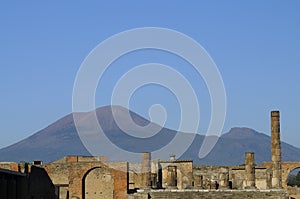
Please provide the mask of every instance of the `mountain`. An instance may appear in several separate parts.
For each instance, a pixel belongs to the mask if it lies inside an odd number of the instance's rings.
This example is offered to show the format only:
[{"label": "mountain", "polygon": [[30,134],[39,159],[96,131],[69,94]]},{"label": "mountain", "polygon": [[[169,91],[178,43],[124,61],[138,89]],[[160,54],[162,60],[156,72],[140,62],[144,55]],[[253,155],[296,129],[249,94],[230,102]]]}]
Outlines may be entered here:
[{"label": "mountain", "polygon": [[[178,133],[187,139],[191,138],[194,134],[179,132],[165,128],[159,126],[150,122],[137,114],[119,106],[107,106],[96,109],[97,118],[106,136],[111,142],[128,151],[137,152],[152,151],[161,148],[171,141]],[[73,114],[69,114],[50,125],[44,129],[17,143],[7,147],[0,149],[0,161],[13,161],[17,162],[22,161],[42,160],[47,163],[68,155],[91,155],[82,143],[77,133],[73,117]],[[255,130],[247,128],[233,128],[227,133],[222,135],[211,152],[203,159],[198,159],[198,153],[204,139],[203,135],[196,134],[192,144],[179,159],[192,159],[195,164],[220,165],[238,165],[244,163],[244,152],[251,151],[255,152],[255,160],[258,165],[265,161],[270,161],[271,157],[270,150],[270,137],[265,134],[256,132]],[[282,142],[282,157],[283,161],[300,161],[300,149],[292,146],[286,143]],[[122,129],[136,131],[142,136],[148,136],[151,132],[159,130],[159,132],[151,137],[143,139],[134,137],[124,133],[115,122],[114,117],[123,125]],[[80,118],[79,125],[91,121],[93,116],[93,112],[75,113]],[[146,130],[135,129],[126,116],[129,113],[133,121],[140,126],[147,126]],[[108,158],[117,160],[122,158],[117,152]],[[96,133],[91,130],[91,134]],[[173,152],[169,151],[170,155]]]}]

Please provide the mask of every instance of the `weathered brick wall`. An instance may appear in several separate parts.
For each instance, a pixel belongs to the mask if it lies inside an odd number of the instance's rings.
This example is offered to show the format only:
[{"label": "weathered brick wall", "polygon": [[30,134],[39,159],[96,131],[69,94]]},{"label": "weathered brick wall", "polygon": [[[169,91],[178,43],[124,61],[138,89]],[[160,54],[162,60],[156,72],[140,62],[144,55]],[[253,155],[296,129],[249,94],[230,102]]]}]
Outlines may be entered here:
[{"label": "weathered brick wall", "polygon": [[[82,196],[82,179],[84,179],[84,175],[90,170],[94,168],[100,168],[98,167],[104,168],[110,172],[113,177],[114,183],[114,198],[126,198],[127,196],[127,172],[123,172],[123,171],[127,171],[127,163],[123,163],[119,162],[115,163],[110,163],[109,167],[105,165],[104,165],[100,162],[86,162],[82,163],[71,163],[70,167],[69,168],[69,188],[70,196],[75,196],[81,198]],[[112,165],[113,168],[111,168]]]},{"label": "weathered brick wall", "polygon": [[127,199],[128,181],[128,163],[126,162],[109,162],[108,165],[111,169],[110,170],[114,179],[114,198],[117,199]]},{"label": "weathered brick wall", "polygon": [[[128,182],[128,162],[106,162],[104,165],[101,161],[104,157],[90,157],[74,156],[66,157],[44,166],[51,179],[55,185],[60,186],[61,190],[58,190],[64,194],[59,197],[61,198],[65,198],[68,191],[70,197],[74,197],[81,198],[85,193],[81,192],[85,190],[85,186],[92,186],[94,183],[97,184],[97,177],[90,177],[87,184],[84,184],[89,172],[94,176],[93,170],[97,168],[101,168],[101,173],[105,173],[107,179],[102,180],[108,180],[110,175],[112,179],[107,183],[113,186],[113,198],[119,199],[127,198]],[[109,187],[103,187],[103,191],[98,191],[100,195],[101,193],[105,195],[106,193],[106,189],[109,190]],[[112,198],[111,195],[107,198]]]},{"label": "weathered brick wall", "polygon": [[113,198],[114,190],[114,181],[112,176],[109,170],[103,168],[103,167],[101,168],[96,168],[92,170],[87,174],[83,180],[83,185],[84,189],[83,194],[85,194],[85,199],[102,198]]}]

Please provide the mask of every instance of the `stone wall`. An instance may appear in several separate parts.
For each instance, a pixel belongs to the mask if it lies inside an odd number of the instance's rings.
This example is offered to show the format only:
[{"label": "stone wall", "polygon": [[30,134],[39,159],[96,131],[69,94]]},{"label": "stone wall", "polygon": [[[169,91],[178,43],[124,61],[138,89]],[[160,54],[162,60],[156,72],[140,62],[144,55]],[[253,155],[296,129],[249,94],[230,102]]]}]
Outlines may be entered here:
[{"label": "stone wall", "polygon": [[9,170],[14,171],[18,172],[16,171],[20,170],[18,168],[18,164],[14,162],[0,162],[0,168]]},{"label": "stone wall", "polygon": [[35,198],[52,199],[56,199],[55,188],[46,172],[43,168],[32,166],[30,173],[22,173],[4,169],[0,169],[0,199],[22,199]]},{"label": "stone wall", "polygon": [[51,180],[46,171],[42,168],[34,166],[31,166],[31,171],[29,177],[29,189],[30,197],[28,198],[37,198],[48,199],[52,199],[56,198],[55,193],[55,188]]},{"label": "stone wall", "polygon": [[194,186],[197,188],[210,189],[229,188],[229,167],[215,166],[194,166],[193,169]]},{"label": "stone wall", "polygon": [[[65,199],[68,195],[71,199],[73,197],[81,199],[88,199],[92,192],[95,193],[104,198],[127,198],[128,182],[128,162],[105,162],[105,164],[101,161],[104,158],[100,157],[67,156],[69,157],[66,157],[44,166],[51,179],[61,194],[59,199]],[[94,185],[101,184],[108,180],[107,186],[100,186],[103,188],[96,191],[93,189]],[[104,175],[97,175],[97,173],[101,173]],[[108,161],[105,157],[103,161]],[[113,188],[113,193],[111,191]]]},{"label": "stone wall", "polygon": [[165,198],[172,199],[189,199],[193,198],[210,199],[212,198],[217,199],[288,199],[288,197],[286,191],[282,190],[267,190],[263,191],[243,190],[245,191],[237,190],[183,190],[159,190],[155,191],[141,193],[138,193],[128,198],[133,199],[149,199],[147,198],[156,199],[161,199]]},{"label": "stone wall", "polygon": [[127,164],[129,165],[129,190],[133,190],[132,191],[141,187],[141,164],[139,163],[131,163]]},{"label": "stone wall", "polygon": [[113,177],[109,171],[109,170],[102,168],[104,167],[100,167],[98,168],[92,169],[92,170],[88,172],[83,180],[83,186],[85,197],[85,199],[102,198],[113,198],[114,192],[114,181]]},{"label": "stone wall", "polygon": [[[191,161],[183,161],[175,160],[173,161],[160,161],[159,163],[159,167],[161,171],[162,181],[162,188],[169,188],[172,180],[172,175],[171,172],[174,172],[169,169],[172,167],[172,169],[177,171],[174,171],[175,178],[176,183],[175,184],[176,188],[181,189],[188,189],[193,187],[193,162]],[[171,187],[174,188],[173,184]]]},{"label": "stone wall", "polygon": [[295,199],[299,199],[300,197],[300,188],[296,187],[289,187],[291,186],[287,187],[287,189],[290,199],[294,198]]}]

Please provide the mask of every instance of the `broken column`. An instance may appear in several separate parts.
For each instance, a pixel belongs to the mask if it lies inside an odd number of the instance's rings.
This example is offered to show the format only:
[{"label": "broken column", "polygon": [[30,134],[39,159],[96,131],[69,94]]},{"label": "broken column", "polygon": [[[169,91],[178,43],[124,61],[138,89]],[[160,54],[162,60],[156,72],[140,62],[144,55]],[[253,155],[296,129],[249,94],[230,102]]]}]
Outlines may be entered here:
[{"label": "broken column", "polygon": [[255,172],[254,157],[254,153],[252,152],[246,152],[245,155],[245,184],[245,188],[255,188]]},{"label": "broken column", "polygon": [[141,177],[141,188],[151,188],[151,153],[147,152],[143,152],[142,155],[142,160]]},{"label": "broken column", "polygon": [[273,171],[272,176],[272,188],[281,188],[282,186],[281,179],[282,181],[281,172],[281,153],[280,134],[280,112],[278,111],[272,111],[271,114],[271,152],[272,160],[273,168],[272,166]]}]

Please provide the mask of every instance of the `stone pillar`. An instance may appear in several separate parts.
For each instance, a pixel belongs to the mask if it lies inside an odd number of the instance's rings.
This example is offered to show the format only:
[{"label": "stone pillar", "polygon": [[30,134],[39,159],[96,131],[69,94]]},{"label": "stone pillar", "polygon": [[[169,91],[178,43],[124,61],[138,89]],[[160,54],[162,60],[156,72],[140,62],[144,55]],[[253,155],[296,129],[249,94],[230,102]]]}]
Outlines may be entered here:
[{"label": "stone pillar", "polygon": [[245,184],[245,188],[255,188],[255,172],[254,157],[254,153],[252,152],[246,152],[245,155]]},{"label": "stone pillar", "polygon": [[151,188],[151,153],[147,152],[143,152],[142,155],[142,160],[141,177],[142,175],[141,184],[141,188]]},{"label": "stone pillar", "polygon": [[278,111],[272,111],[271,114],[271,152],[273,168],[272,179],[272,188],[282,188],[282,186],[281,179],[282,181],[281,172],[281,153],[280,134],[280,112]]},{"label": "stone pillar", "polygon": [[167,188],[172,189],[177,189],[177,167],[175,166],[168,166],[167,181]]}]

